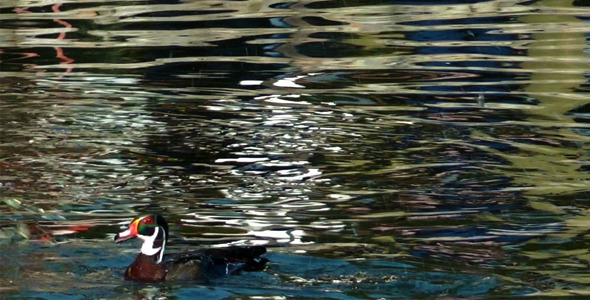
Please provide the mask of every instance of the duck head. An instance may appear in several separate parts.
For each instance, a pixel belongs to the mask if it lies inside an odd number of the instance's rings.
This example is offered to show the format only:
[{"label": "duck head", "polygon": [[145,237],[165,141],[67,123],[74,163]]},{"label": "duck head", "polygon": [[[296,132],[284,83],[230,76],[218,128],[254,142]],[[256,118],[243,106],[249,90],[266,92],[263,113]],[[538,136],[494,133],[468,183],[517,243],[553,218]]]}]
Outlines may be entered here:
[{"label": "duck head", "polygon": [[141,253],[145,255],[155,257],[157,263],[162,262],[164,251],[168,236],[168,225],[162,216],[158,215],[144,215],[136,218],[131,222],[127,230],[125,230],[117,234],[114,239],[117,244],[131,239],[138,238],[144,241],[141,249]]}]

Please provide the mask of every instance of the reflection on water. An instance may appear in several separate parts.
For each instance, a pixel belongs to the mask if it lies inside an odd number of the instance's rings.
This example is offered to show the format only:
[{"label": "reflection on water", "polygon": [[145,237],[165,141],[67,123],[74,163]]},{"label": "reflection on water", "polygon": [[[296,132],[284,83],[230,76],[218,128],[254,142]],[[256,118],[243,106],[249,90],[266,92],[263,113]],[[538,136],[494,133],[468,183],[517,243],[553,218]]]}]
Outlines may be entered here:
[{"label": "reflection on water", "polygon": [[[4,264],[0,269],[0,293],[5,296],[48,298],[82,294],[90,298],[237,297],[333,298],[338,299],[536,295],[557,296],[589,294],[588,189],[589,185],[588,44],[590,9],[581,1],[305,1],[301,2],[245,1],[37,1],[13,0],[0,2],[0,246]],[[110,241],[119,224],[144,211],[161,212],[171,221],[173,252],[209,245],[262,244],[270,247],[268,271],[241,276],[209,286],[185,285],[137,285],[121,281],[122,270],[132,260],[136,249],[115,247]]]}]

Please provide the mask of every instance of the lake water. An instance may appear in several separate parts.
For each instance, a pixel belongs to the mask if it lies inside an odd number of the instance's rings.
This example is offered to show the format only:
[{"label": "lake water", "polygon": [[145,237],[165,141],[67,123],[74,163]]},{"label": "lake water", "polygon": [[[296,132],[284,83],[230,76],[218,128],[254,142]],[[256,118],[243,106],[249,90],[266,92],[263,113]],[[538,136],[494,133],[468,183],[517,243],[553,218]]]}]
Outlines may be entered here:
[{"label": "lake water", "polygon": [[[562,297],[590,295],[590,45],[590,5],[580,0],[312,1],[226,1],[4,0],[0,2],[0,293],[2,298],[59,299],[168,299],[341,299]],[[266,244],[270,263],[264,272],[248,273],[207,284],[136,284],[122,280],[123,273],[138,251],[138,243],[113,244],[113,235],[137,214],[155,211],[165,216],[171,224],[171,251],[226,245]]]}]

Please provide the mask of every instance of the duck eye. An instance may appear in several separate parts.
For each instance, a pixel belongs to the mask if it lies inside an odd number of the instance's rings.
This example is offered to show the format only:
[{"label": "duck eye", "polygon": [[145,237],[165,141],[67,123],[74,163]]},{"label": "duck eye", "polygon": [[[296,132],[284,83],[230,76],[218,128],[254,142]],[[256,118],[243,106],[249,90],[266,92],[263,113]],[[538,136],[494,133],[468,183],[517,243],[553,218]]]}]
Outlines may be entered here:
[{"label": "duck eye", "polygon": [[150,216],[148,217],[147,217],[142,220],[144,224],[153,225],[154,223],[154,221],[152,217]]}]

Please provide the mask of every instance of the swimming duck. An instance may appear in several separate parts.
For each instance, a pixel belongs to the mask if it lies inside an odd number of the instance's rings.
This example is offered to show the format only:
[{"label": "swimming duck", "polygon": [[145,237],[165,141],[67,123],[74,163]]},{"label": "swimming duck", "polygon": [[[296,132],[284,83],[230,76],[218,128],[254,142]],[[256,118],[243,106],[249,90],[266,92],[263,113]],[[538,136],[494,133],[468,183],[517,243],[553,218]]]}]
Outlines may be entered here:
[{"label": "swimming duck", "polygon": [[259,257],[266,252],[266,248],[261,246],[216,248],[194,251],[173,255],[164,255],[165,248],[168,238],[168,224],[161,215],[151,214],[137,217],[132,221],[127,229],[117,234],[114,239],[117,244],[135,238],[143,240],[140,252],[133,262],[126,268],[125,279],[141,282],[186,281],[205,281],[238,273],[242,271],[262,271],[268,259]]}]

